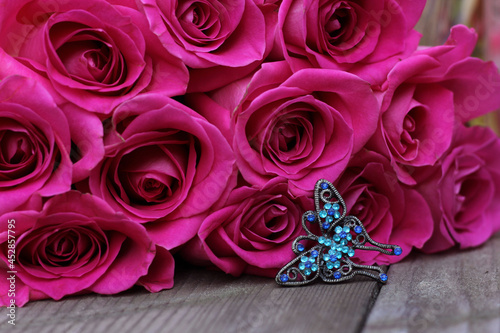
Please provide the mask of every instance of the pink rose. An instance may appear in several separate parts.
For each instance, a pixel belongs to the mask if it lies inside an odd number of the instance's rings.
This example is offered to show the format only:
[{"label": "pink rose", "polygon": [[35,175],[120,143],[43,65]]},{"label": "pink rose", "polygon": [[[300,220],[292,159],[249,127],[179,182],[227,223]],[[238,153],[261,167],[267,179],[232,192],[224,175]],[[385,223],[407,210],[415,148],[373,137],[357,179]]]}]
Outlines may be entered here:
[{"label": "pink rose", "polygon": [[279,10],[279,33],[285,57],[294,71],[304,67],[316,67],[346,70],[354,73],[373,84],[377,84],[383,81],[387,73],[393,65],[416,49],[420,36],[413,28],[420,17],[425,4],[425,0],[345,0],[341,1],[325,0],[283,0]]},{"label": "pink rose", "polygon": [[36,80],[18,76],[11,76],[0,80],[0,214],[11,211],[28,200],[35,193],[42,196],[50,196],[70,190],[72,176],[72,165],[69,154],[71,146],[71,140],[66,117],[57,106],[49,93]]},{"label": "pink rose", "polygon": [[[434,164],[448,148],[451,142],[455,122],[465,121],[500,107],[500,95],[492,90],[500,84],[500,77],[494,64],[469,57],[475,44],[476,37],[473,31],[463,26],[456,26],[451,30],[451,34],[446,45],[421,50],[398,64],[391,70],[383,87],[382,113],[376,134],[369,144],[371,148],[388,156],[397,170],[401,180],[412,185],[414,181],[403,165],[414,167]],[[487,80],[493,80],[490,85]]]},{"label": "pink rose", "polygon": [[388,264],[399,261],[410,253],[413,248],[421,248],[431,235],[433,228],[432,216],[428,206],[422,195],[414,189],[398,182],[396,175],[387,159],[381,155],[365,150],[355,156],[344,173],[337,182],[337,188],[344,200],[348,210],[347,214],[356,216],[362,222],[371,238],[377,242],[398,245],[403,250],[402,255],[398,256],[385,255],[374,251],[357,251],[356,256],[363,264]]},{"label": "pink rose", "polygon": [[121,102],[145,90],[152,91],[160,91],[170,96],[184,94],[187,85],[188,75],[187,70],[180,60],[174,57],[164,50],[156,36],[150,32],[146,20],[142,14],[133,8],[111,4],[102,0],[85,1],[81,0],[70,1],[62,0],[55,0],[48,3],[42,0],[22,1],[2,1],[2,10],[0,46],[20,61],[47,76],[53,85],[56,91],[73,103],[85,109],[102,114],[108,114]]},{"label": "pink rose", "polygon": [[208,91],[229,83],[237,78],[243,77],[258,66],[272,47],[277,19],[276,11],[278,6],[271,4],[257,4],[252,0],[192,0],[186,1],[140,0],[140,5],[148,19],[152,31],[158,36],[167,50],[181,59],[190,69],[190,91]]},{"label": "pink rose", "polygon": [[[8,270],[9,245],[13,243],[8,235],[15,235],[16,305],[21,306],[30,300],[46,298],[60,299],[67,295],[94,292],[104,294],[111,294],[120,292],[130,288],[143,276],[144,283],[151,283],[146,276],[155,256],[155,247],[143,226],[128,220],[121,214],[117,214],[103,201],[91,195],[71,191],[55,197],[46,202],[41,211],[30,210],[8,213],[0,217],[1,224],[0,243],[2,247],[0,254],[3,287],[8,282],[5,276]],[[173,276],[173,260],[170,255],[170,260],[163,256],[162,274],[156,273],[155,286],[171,287]],[[5,294],[1,296],[2,305],[6,305],[9,300]]]},{"label": "pink rose", "polygon": [[163,95],[157,94],[143,94],[124,103],[115,110],[112,120],[113,130],[106,139],[106,155],[100,166],[91,171],[89,184],[92,193],[102,198],[116,210],[122,212],[131,219],[141,223],[155,221],[147,226],[155,242],[169,249],[181,245],[195,235],[202,218],[201,214],[208,210],[224,191],[229,178],[233,173],[234,155],[229,145],[218,129],[192,110],[185,106]]},{"label": "pink rose", "polygon": [[196,237],[183,248],[181,254],[190,261],[200,265],[208,265],[213,264],[225,272],[237,276],[246,273],[269,276],[275,275],[277,270],[293,258],[294,254],[291,249],[293,241],[301,234],[306,234],[302,231],[301,218],[303,212],[314,205],[312,201],[304,197],[295,198],[288,194],[286,180],[282,178],[274,178],[261,189],[246,186],[238,187],[231,192],[227,200],[219,202],[209,216],[205,218]]},{"label": "pink rose", "polygon": [[344,170],[352,153],[361,149],[375,130],[379,112],[378,104],[368,83],[351,74],[339,71],[320,69],[304,69],[292,75],[285,61],[266,64],[252,77],[222,89],[211,95],[212,103],[203,95],[190,96],[189,100],[199,111],[220,127],[232,143],[236,154],[238,167],[245,179],[251,184],[262,186],[274,177],[280,176],[288,179],[291,193],[298,196],[312,193],[316,180],[327,175],[333,180]]},{"label": "pink rose", "polygon": [[419,190],[427,200],[432,212],[435,227],[431,238],[424,246],[423,250],[431,253],[445,250],[457,245],[462,249],[477,246],[485,242],[492,234],[500,229],[500,140],[489,128],[475,127],[468,128],[461,127],[456,130],[456,136],[449,150],[435,166],[423,168],[417,171],[416,176],[419,186]]}]

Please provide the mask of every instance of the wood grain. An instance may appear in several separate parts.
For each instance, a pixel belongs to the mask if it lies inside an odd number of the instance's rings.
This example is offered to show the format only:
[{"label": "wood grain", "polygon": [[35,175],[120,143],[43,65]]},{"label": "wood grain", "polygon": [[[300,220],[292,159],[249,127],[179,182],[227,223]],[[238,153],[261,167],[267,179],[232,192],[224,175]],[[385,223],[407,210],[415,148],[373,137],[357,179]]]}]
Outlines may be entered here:
[{"label": "wood grain", "polygon": [[476,249],[461,251],[451,251],[447,253],[434,255],[417,255],[390,267],[389,272],[390,282],[382,289],[368,320],[363,333],[430,332],[449,333],[471,332],[500,333],[500,233],[482,246]]},{"label": "wood grain", "polygon": [[170,332],[314,332],[339,331],[347,333],[360,331],[366,319],[368,312],[380,289],[380,284],[364,277],[360,277],[349,283],[330,285],[322,283],[302,287],[286,288],[278,286],[273,279],[251,276],[234,278],[220,272],[182,268],[176,274],[176,286],[171,290],[151,294],[139,289],[113,296],[88,295],[73,297],[57,302],[48,300],[33,302],[18,310],[16,331],[42,333],[55,332]]}]

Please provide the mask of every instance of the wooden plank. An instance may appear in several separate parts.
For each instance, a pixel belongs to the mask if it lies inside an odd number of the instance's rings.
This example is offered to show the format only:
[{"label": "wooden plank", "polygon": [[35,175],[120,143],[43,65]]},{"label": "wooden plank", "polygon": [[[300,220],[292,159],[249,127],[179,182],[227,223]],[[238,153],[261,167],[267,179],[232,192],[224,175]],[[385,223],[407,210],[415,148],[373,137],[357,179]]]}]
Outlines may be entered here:
[{"label": "wooden plank", "polygon": [[[308,286],[288,288],[278,286],[273,279],[251,276],[234,278],[220,272],[184,268],[177,271],[175,288],[152,295],[139,288],[119,295],[110,296],[90,295],[68,298],[58,302],[48,300],[33,302],[18,310],[17,315],[16,331],[41,333],[50,332],[121,332],[259,332],[320,332],[340,329],[343,332],[359,332],[367,316],[369,309],[380,289],[380,284],[365,277],[359,277],[356,281],[335,285],[320,283]],[[0,328],[5,328],[2,322]]]},{"label": "wooden plank", "polygon": [[428,332],[450,333],[471,332],[500,332],[500,234],[498,234],[480,248],[463,251],[451,251],[443,254],[431,255],[416,255],[398,264],[392,265],[389,271],[390,280],[382,290],[369,317],[363,333]]}]

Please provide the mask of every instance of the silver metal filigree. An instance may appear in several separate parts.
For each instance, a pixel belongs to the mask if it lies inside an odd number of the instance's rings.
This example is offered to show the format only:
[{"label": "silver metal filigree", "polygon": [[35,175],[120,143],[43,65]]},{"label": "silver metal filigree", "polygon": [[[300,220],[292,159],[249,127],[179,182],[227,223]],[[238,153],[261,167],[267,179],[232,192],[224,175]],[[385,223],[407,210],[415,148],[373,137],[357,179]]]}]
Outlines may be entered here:
[{"label": "silver metal filigree", "polygon": [[[306,211],[302,217],[302,225],[307,235],[300,236],[292,243],[292,250],[298,256],[284,266],[278,273],[275,280],[279,285],[288,286],[296,286],[308,284],[319,278],[328,283],[336,283],[348,280],[357,275],[366,275],[383,283],[387,282],[387,276],[383,270],[377,266],[362,265],[354,263],[350,258],[359,250],[377,251],[389,255],[400,255],[402,251],[400,247],[396,245],[378,243],[371,238],[360,220],[353,216],[346,216],[346,204],[336,189],[328,180],[321,179],[316,182],[314,193],[315,211]],[[314,226],[322,231],[320,237],[309,229]]]}]

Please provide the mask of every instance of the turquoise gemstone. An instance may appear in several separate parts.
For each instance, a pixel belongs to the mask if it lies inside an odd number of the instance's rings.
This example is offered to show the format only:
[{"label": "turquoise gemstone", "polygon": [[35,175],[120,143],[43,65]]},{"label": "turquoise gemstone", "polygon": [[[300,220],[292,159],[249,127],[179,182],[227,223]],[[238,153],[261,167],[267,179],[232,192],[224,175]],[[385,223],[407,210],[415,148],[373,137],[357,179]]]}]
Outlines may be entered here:
[{"label": "turquoise gemstone", "polygon": [[343,246],[341,250],[343,253],[347,253],[349,249],[347,246]]},{"label": "turquoise gemstone", "polygon": [[343,229],[343,230],[345,233],[349,233],[350,232],[350,228],[348,226],[344,226]]},{"label": "turquoise gemstone", "polygon": [[341,265],[340,261],[336,260],[338,261],[333,262],[333,267],[337,269],[337,267],[338,269]]},{"label": "turquoise gemstone", "polygon": [[305,275],[308,276],[311,274],[311,270],[309,269],[305,269],[304,272]]},{"label": "turquoise gemstone", "polygon": [[337,254],[335,250],[331,249],[328,251],[328,254],[331,256],[336,256],[336,254]]},{"label": "turquoise gemstone", "polygon": [[340,205],[338,203],[334,203],[332,206],[333,209],[335,210],[339,210],[340,209]]},{"label": "turquoise gemstone", "polygon": [[342,253],[338,252],[337,255],[337,259],[341,259],[342,257]]},{"label": "turquoise gemstone", "polygon": [[287,282],[289,279],[288,275],[286,274],[282,274],[280,277],[281,282]]},{"label": "turquoise gemstone", "polygon": [[301,264],[300,262],[298,266],[300,270],[304,270],[305,268],[305,264],[301,262]]},{"label": "turquoise gemstone", "polygon": [[341,277],[341,273],[337,271],[333,273],[333,275],[335,279],[340,279]]},{"label": "turquoise gemstone", "polygon": [[325,220],[327,223],[332,223],[334,220],[335,219],[331,216],[327,216]]},{"label": "turquoise gemstone", "polygon": [[394,252],[394,254],[398,256],[402,254],[402,249],[400,247],[396,247],[393,252]]},{"label": "turquoise gemstone", "polygon": [[305,248],[303,244],[299,243],[298,245],[297,243],[297,250],[301,252],[304,251]]},{"label": "turquoise gemstone", "polygon": [[306,262],[310,259],[306,256],[302,256],[301,258],[301,262]]},{"label": "turquoise gemstone", "polygon": [[324,244],[324,243],[326,239],[325,237],[321,236],[318,238],[318,243],[320,244]]},{"label": "turquoise gemstone", "polygon": [[341,217],[341,213],[339,211],[335,211],[335,214],[334,212],[333,216],[335,219],[339,219]]},{"label": "turquoise gemstone", "polygon": [[313,257],[310,257],[309,260],[309,262],[314,262],[317,260]]},{"label": "turquoise gemstone", "polygon": [[339,226],[338,226],[336,227],[335,228],[335,233],[340,234],[343,230],[343,228]]},{"label": "turquoise gemstone", "polygon": [[388,280],[388,276],[386,274],[382,273],[379,275],[379,277],[382,282],[386,282]]},{"label": "turquoise gemstone", "polygon": [[324,254],[323,258],[325,261],[329,261],[330,259],[330,255],[328,254]]},{"label": "turquoise gemstone", "polygon": [[331,203],[327,203],[324,205],[324,209],[327,210],[331,209],[332,208],[332,204]]},{"label": "turquoise gemstone", "polygon": [[326,267],[329,269],[333,269],[334,268],[334,264],[330,261],[328,263],[327,261]]},{"label": "turquoise gemstone", "polygon": [[350,241],[352,240],[352,236],[349,232],[346,236],[346,238],[349,242]]},{"label": "turquoise gemstone", "polygon": [[324,245],[328,247],[331,246],[332,242],[330,239],[326,239],[325,242],[325,244]]},{"label": "turquoise gemstone", "polygon": [[348,241],[345,239],[341,239],[340,244],[340,245],[344,246],[347,245]]},{"label": "turquoise gemstone", "polygon": [[333,239],[335,242],[339,242],[341,238],[340,237],[337,233],[336,235],[334,235]]},{"label": "turquoise gemstone", "polygon": [[350,257],[354,256],[355,252],[355,250],[351,248],[352,249],[349,249],[347,253],[349,257]]},{"label": "turquoise gemstone", "polygon": [[323,218],[327,217],[328,213],[327,215],[327,211],[323,210],[322,209],[319,213],[319,215],[322,219]]},{"label": "turquoise gemstone", "polygon": [[316,271],[318,270],[318,265],[314,264],[311,266],[311,271],[315,272]]}]

